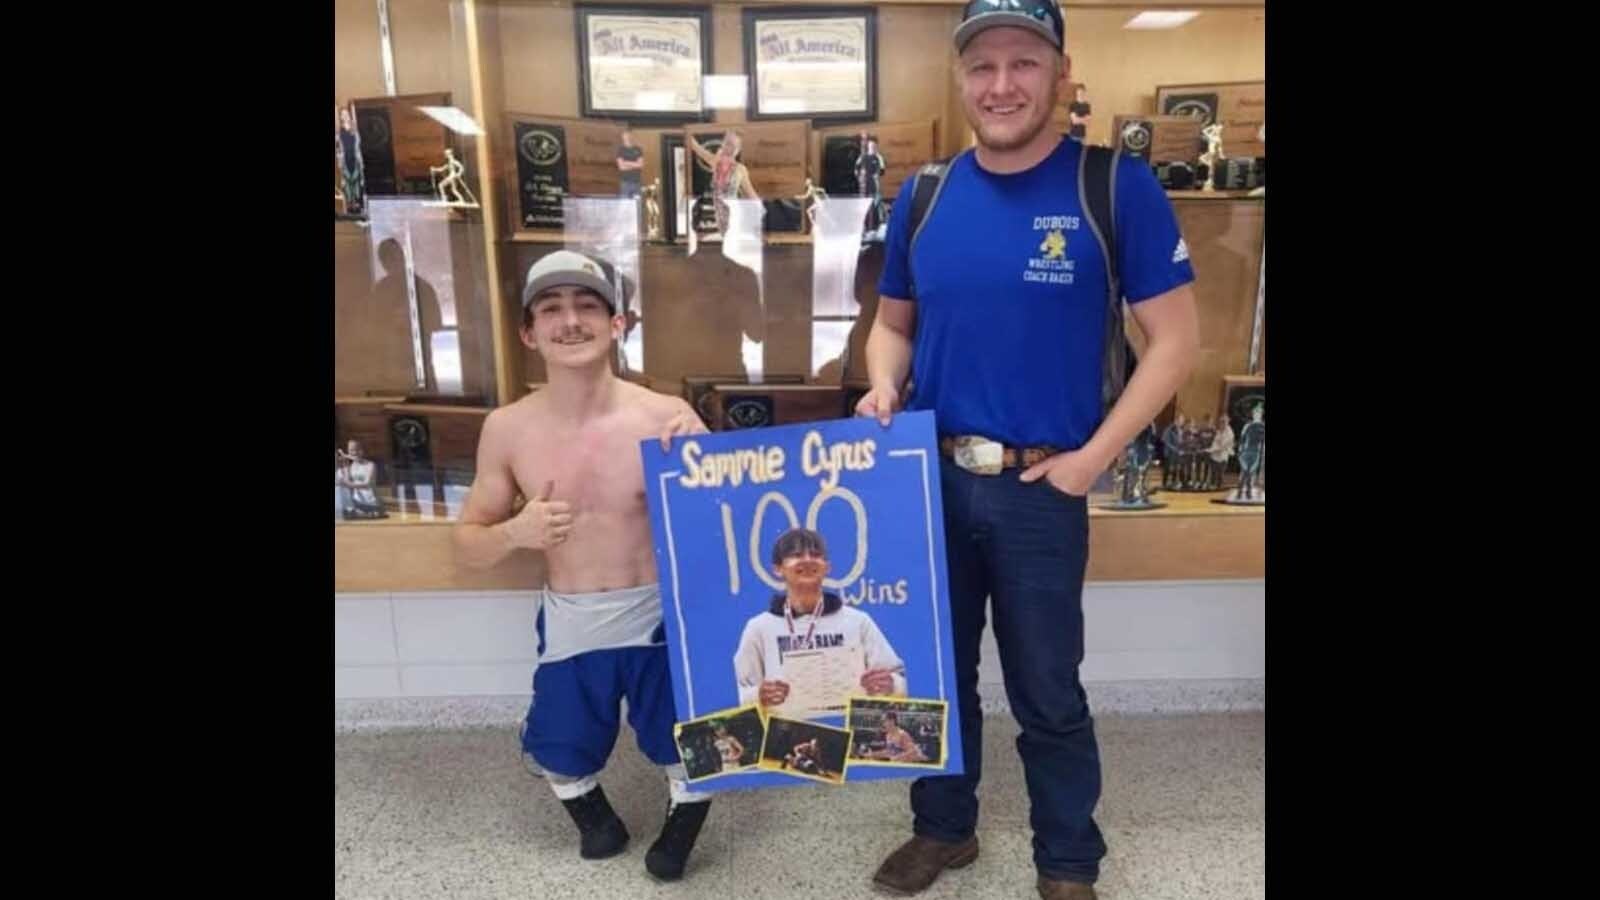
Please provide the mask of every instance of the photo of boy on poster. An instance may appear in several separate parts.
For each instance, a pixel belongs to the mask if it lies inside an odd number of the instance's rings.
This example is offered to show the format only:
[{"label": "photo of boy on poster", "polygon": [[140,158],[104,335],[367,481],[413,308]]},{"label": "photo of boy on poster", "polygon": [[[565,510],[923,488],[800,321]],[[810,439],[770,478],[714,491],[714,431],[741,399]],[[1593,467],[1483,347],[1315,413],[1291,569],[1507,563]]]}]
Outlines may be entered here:
[{"label": "photo of boy on poster", "polygon": [[[782,534],[771,548],[773,570],[785,582],[786,592],[774,596],[768,609],[748,620],[732,662],[742,704],[757,703],[764,708],[785,706],[796,687],[812,701],[799,706],[801,714],[820,705],[831,714],[843,714],[851,694],[904,696],[906,689],[905,665],[869,614],[845,605],[838,594],[822,590],[830,568],[826,544],[818,531],[796,527]],[[792,684],[785,676],[784,660],[789,653],[827,652],[836,665],[860,668],[859,678],[835,681],[833,691],[820,684]]]}]

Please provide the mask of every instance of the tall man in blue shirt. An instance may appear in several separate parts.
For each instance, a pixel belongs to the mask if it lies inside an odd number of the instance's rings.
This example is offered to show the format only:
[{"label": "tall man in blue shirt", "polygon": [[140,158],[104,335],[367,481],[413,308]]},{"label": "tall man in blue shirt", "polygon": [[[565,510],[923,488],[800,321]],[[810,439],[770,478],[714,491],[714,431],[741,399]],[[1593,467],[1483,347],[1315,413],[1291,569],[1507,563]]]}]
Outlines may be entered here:
[{"label": "tall man in blue shirt", "polygon": [[1109,410],[1103,406],[1102,378],[1110,311],[1106,256],[1089,221],[1076,175],[1084,145],[1050,129],[1052,109],[1069,78],[1062,17],[1053,0],[970,0],[955,35],[958,86],[977,147],[956,157],[912,247],[910,185],[901,191],[890,218],[878,309],[866,350],[872,387],[856,410],[889,425],[894,411],[934,409],[941,434],[941,478],[966,775],[922,778],[911,786],[914,837],[887,857],[873,881],[890,892],[917,893],[942,872],[976,860],[977,787],[982,765],[981,717],[976,687],[979,646],[990,598],[1007,694],[1022,731],[1017,741],[1029,791],[1039,893],[1046,900],[1092,900],[1106,844],[1092,816],[1102,788],[1098,750],[1079,670],[1084,651],[1082,593],[1088,546],[1087,490],[1174,395],[1193,367],[1199,341],[1193,275],[1172,207],[1146,163],[1122,157],[1111,182],[1118,281],[1134,318],[1148,340],[1135,372]]}]

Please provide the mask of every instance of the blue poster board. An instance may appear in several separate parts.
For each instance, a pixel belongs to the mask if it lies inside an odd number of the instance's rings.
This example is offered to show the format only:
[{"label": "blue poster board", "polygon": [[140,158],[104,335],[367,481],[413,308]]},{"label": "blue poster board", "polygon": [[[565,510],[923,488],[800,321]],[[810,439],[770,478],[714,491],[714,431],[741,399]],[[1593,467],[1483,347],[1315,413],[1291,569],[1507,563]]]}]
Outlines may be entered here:
[{"label": "blue poster board", "polygon": [[[707,791],[963,773],[956,695],[936,434],[932,412],[897,414],[888,429],[868,417],[678,437],[667,452],[653,439],[641,445],[680,736],[694,789]],[[825,602],[821,616],[796,615],[771,557],[779,537],[796,526],[813,528],[826,542]],[[852,686],[843,709],[819,702],[804,707],[798,690],[777,706],[761,706],[749,674],[753,665],[775,678],[817,685],[806,697],[834,697],[840,684]],[[897,662],[894,691],[868,694],[856,668],[840,675],[835,662],[872,670]],[[846,761],[827,756],[838,742],[846,742]],[[749,744],[766,743],[765,756]]]}]

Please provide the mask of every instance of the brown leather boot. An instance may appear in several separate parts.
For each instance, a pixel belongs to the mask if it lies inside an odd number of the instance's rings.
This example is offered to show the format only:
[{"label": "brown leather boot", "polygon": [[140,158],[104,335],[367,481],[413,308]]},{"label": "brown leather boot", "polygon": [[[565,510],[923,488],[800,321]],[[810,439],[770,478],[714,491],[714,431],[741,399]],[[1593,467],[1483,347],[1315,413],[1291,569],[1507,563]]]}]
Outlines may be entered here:
[{"label": "brown leather boot", "polygon": [[1048,879],[1043,876],[1039,876],[1037,884],[1038,891],[1042,900],[1097,900],[1097,893],[1092,885],[1068,881]]},{"label": "brown leather boot", "polygon": [[958,844],[946,843],[920,836],[915,836],[895,850],[882,864],[873,879],[874,885],[888,892],[904,895],[914,894],[928,888],[944,869],[961,868],[975,861],[980,851],[976,835]]}]

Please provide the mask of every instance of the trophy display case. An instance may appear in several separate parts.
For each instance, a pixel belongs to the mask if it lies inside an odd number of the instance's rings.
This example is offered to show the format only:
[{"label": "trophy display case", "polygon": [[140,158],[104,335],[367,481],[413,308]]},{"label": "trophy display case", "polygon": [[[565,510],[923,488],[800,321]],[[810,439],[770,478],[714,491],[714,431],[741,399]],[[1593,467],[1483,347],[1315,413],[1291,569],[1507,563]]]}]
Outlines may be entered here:
[{"label": "trophy display case", "polygon": [[[922,164],[948,159],[974,143],[953,70],[961,2],[575,2],[571,0],[335,0],[335,490],[341,589],[495,587],[538,578],[538,561],[518,560],[501,574],[467,573],[449,561],[449,533],[473,480],[479,430],[489,412],[539,390],[547,377],[541,355],[522,343],[521,289],[531,266],[563,248],[603,260],[618,288],[627,323],[611,364],[627,380],[689,400],[712,430],[847,416],[867,387],[865,344],[877,306],[885,214]],[[1126,123],[1145,123],[1151,165],[1199,161],[1184,103],[1205,94],[1233,143],[1264,96],[1264,5],[1214,4],[1182,31],[1156,35],[1122,28],[1136,10],[1066,2],[1071,81],[1092,101],[1084,141],[1114,147]],[[1202,332],[1200,364],[1174,405],[1192,417],[1217,413],[1225,376],[1264,376],[1264,200],[1254,162],[1217,183],[1238,190],[1169,190],[1196,273]],[[1193,546],[1260,541],[1260,512],[1175,501],[1157,512],[1120,514],[1095,542],[1149,541],[1141,529],[1203,516],[1214,524]],[[1193,550],[1191,564],[1091,557],[1091,577],[1188,577],[1259,572],[1260,551]],[[1264,158],[1264,141],[1240,147]],[[1130,316],[1129,342],[1143,350]]]}]

